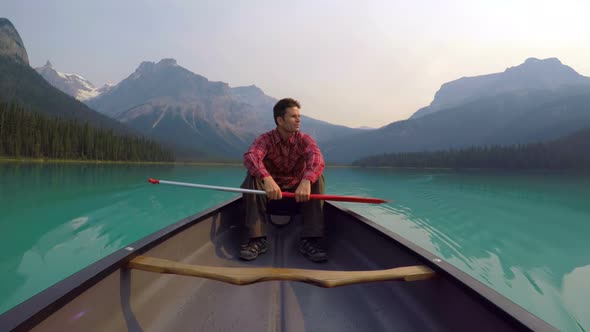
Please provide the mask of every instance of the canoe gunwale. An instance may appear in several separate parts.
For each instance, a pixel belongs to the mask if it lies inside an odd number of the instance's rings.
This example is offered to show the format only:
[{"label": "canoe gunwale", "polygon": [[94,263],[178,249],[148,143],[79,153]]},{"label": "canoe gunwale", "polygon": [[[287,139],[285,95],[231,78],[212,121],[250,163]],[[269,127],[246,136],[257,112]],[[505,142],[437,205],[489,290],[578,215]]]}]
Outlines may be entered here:
[{"label": "canoe gunwale", "polygon": [[470,293],[482,299],[485,304],[492,310],[518,323],[523,327],[532,331],[559,331],[558,329],[543,320],[488,286],[439,257],[392,231],[349,209],[344,207],[332,204],[339,213],[352,216],[362,222],[363,225],[375,229],[379,235],[383,236],[398,243],[399,245],[416,254],[416,258],[420,260],[436,272],[440,278],[444,278],[443,275]]}]

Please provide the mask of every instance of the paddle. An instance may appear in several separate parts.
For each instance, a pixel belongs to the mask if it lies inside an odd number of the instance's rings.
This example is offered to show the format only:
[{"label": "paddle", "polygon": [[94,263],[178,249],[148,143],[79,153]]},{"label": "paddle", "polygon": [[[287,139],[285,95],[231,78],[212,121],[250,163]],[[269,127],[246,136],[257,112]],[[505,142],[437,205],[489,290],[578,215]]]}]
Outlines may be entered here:
[{"label": "paddle", "polygon": [[[266,192],[262,190],[258,190],[238,188],[215,186],[198,184],[161,180],[151,178],[147,181],[153,184],[165,184],[198,188],[209,189],[232,192],[266,195]],[[387,200],[379,199],[375,198],[371,198],[352,196],[326,195],[324,194],[310,194],[310,199],[315,199],[335,201],[380,204],[390,202]],[[282,197],[295,198],[295,194],[290,192],[282,192]]]},{"label": "paddle", "polygon": [[358,283],[395,280],[414,281],[431,279],[435,276],[435,272],[425,265],[407,266],[383,270],[361,271],[346,271],[314,270],[283,268],[264,268],[218,267],[187,264],[154,257],[142,256],[137,256],[128,263],[128,268],[152,272],[206,278],[236,285],[247,285],[260,282],[275,280],[286,280],[303,282],[326,288],[330,288]]}]

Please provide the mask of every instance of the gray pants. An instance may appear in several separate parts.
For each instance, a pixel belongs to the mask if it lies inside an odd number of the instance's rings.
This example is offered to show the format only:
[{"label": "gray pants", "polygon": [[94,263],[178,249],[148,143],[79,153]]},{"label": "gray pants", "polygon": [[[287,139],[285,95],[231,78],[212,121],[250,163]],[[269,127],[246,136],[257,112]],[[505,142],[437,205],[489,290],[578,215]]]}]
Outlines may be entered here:
[{"label": "gray pants", "polygon": [[[245,215],[246,213],[245,223],[249,238],[265,236],[268,218],[266,211],[268,200],[265,195],[249,194],[243,194],[243,199],[245,203]],[[303,217],[303,228],[302,237],[322,237],[324,233],[323,201],[314,199],[300,204]],[[240,187],[247,189],[264,190],[264,185],[262,180],[248,174]],[[311,183],[311,194],[324,194],[324,178],[322,174],[315,183]],[[293,191],[297,188],[298,184],[291,190]],[[282,187],[282,191],[291,191],[285,190]]]}]

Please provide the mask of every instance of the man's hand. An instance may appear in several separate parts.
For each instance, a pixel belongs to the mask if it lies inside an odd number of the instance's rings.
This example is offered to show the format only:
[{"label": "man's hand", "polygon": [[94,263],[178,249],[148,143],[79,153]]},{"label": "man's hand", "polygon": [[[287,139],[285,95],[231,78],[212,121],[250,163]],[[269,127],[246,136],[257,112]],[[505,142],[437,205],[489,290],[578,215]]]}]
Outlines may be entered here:
[{"label": "man's hand", "polygon": [[311,184],[309,180],[305,179],[300,182],[300,183],[295,192],[295,196],[296,202],[305,202],[309,201],[310,197],[311,189]]},{"label": "man's hand", "polygon": [[264,189],[267,195],[267,198],[271,200],[280,200],[282,197],[282,195],[280,187],[279,187],[271,176],[270,176],[263,178],[264,185]]}]

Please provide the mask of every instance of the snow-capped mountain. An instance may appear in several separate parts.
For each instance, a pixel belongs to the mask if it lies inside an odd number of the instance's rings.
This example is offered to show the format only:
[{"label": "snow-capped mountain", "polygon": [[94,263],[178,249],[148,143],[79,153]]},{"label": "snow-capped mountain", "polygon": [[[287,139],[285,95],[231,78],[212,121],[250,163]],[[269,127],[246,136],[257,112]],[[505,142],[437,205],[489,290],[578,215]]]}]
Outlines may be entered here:
[{"label": "snow-capped mountain", "polygon": [[106,85],[98,89],[89,81],[77,74],[69,74],[60,72],[54,69],[51,62],[47,61],[47,63],[43,66],[34,69],[53,86],[73,97],[81,101],[85,101],[96,97],[102,93],[110,90],[114,85]]},{"label": "snow-capped mountain", "polygon": [[97,96],[110,91],[117,85],[113,84],[106,84],[99,88],[97,90],[98,94]]}]

